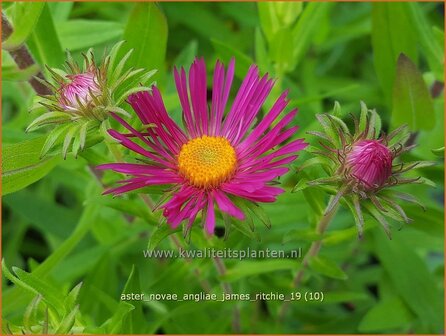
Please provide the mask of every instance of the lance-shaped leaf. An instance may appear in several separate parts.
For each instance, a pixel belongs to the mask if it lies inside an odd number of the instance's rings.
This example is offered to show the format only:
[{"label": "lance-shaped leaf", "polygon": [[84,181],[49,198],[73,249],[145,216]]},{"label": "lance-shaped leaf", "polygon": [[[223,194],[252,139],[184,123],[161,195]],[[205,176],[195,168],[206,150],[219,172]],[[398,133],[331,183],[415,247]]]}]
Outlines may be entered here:
[{"label": "lance-shaped leaf", "polygon": [[12,17],[14,29],[13,32],[6,41],[2,43],[2,48],[8,50],[12,50],[17,48],[21,46],[26,40],[33,30],[41,14],[42,10],[44,6],[44,2],[18,2],[14,4],[12,13]]},{"label": "lance-shaped leaf", "polygon": [[421,74],[413,62],[405,54],[400,54],[397,64],[397,71],[393,91],[393,100],[392,123],[394,127],[407,123],[413,131],[421,129],[428,130],[432,129],[435,124],[435,116],[433,103],[426,85]]},{"label": "lance-shaped leaf", "polygon": [[3,195],[17,191],[39,180],[51,171],[57,163],[58,159],[54,157],[48,157],[44,159],[40,159],[40,154],[45,141],[45,137],[40,137],[35,139],[13,144],[3,145],[2,152],[2,188]]}]

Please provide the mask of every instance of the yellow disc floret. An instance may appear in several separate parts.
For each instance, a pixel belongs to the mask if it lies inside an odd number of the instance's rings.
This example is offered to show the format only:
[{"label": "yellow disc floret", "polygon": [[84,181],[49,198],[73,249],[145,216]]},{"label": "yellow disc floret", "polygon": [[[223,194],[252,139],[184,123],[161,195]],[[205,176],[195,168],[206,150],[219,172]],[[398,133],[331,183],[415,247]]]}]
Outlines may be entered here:
[{"label": "yellow disc floret", "polygon": [[180,174],[186,178],[192,186],[204,188],[213,188],[228,180],[233,174],[236,168],[237,160],[235,151],[228,140],[224,137],[210,136],[203,136],[191,140],[182,146],[178,158],[178,166]]}]

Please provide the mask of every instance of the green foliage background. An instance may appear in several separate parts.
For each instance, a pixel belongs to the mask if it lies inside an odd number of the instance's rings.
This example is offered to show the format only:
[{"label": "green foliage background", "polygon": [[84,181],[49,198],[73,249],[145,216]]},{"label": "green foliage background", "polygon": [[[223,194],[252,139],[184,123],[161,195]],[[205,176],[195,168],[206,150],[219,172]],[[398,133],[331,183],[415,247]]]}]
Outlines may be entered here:
[{"label": "green foliage background", "polygon": [[[149,245],[165,249],[174,249],[165,225],[158,228],[158,220],[135,194],[114,199],[100,195],[103,189],[87,166],[113,161],[103,143],[90,148],[81,157],[62,160],[58,154],[41,160],[39,156],[46,132],[27,134],[23,131],[35,116],[28,113],[35,94],[26,82],[33,70],[20,72],[4,50],[2,60],[2,152],[3,192],[2,213],[2,255],[5,261],[2,280],[2,327],[4,332],[41,332],[43,327],[54,333],[232,333],[231,322],[234,306],[240,310],[242,333],[441,333],[444,325],[444,258],[443,159],[432,151],[444,146],[444,97],[441,89],[444,81],[444,27],[443,5],[438,3],[162,3],[2,3],[16,30],[14,37],[2,45],[5,49],[25,42],[40,66],[62,67],[65,49],[72,51],[76,59],[91,46],[99,56],[119,40],[126,39],[126,49],[135,48],[130,65],[160,70],[155,79],[161,88],[169,111],[179,121],[181,112],[171,76],[173,66],[189,66],[195,56],[205,56],[210,77],[215,60],[236,58],[236,86],[240,83],[250,64],[255,63],[278,80],[266,107],[286,88],[290,89],[291,107],[299,107],[300,113],[295,123],[302,127],[296,137],[304,137],[306,131],[319,129],[314,114],[330,111],[335,101],[339,101],[346,121],[349,113],[358,114],[360,100],[380,113],[386,131],[405,123],[409,125],[419,146],[410,154],[413,159],[437,161],[436,166],[415,172],[435,182],[436,188],[425,186],[406,187],[426,205],[425,213],[416,206],[404,207],[414,222],[404,226],[393,222],[393,240],[388,240],[379,226],[367,217],[365,237],[358,241],[353,219],[348,211],[341,208],[324,237],[315,237],[314,230],[329,197],[318,191],[290,192],[297,180],[293,170],[281,182],[287,190],[275,203],[264,206],[272,226],[269,230],[259,219],[255,231],[232,229],[226,242],[220,235],[207,240],[196,224],[189,246],[179,233],[175,233],[186,248],[280,249],[289,250],[300,248],[305,252],[313,239],[324,239],[320,257],[306,272],[299,291],[324,291],[325,302],[294,302],[284,321],[277,318],[281,303],[277,301],[237,302],[120,302],[122,292],[165,293],[199,293],[201,280],[209,281],[213,293],[221,293],[221,280],[229,282],[235,293],[292,292],[292,279],[299,267],[299,260],[225,260],[228,271],[222,279],[217,273],[211,259],[179,260],[144,259],[141,251]],[[397,59],[401,52],[407,55],[416,67],[397,71]],[[101,183],[108,185],[117,179],[117,175],[106,173]],[[295,169],[309,156],[304,153],[295,164]]]}]

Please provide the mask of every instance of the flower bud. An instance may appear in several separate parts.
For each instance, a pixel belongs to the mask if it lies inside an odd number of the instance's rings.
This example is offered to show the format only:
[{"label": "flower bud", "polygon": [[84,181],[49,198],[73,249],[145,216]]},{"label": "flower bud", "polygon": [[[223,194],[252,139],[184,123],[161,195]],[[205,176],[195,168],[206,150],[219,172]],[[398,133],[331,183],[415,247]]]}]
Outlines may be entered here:
[{"label": "flower bud", "polygon": [[66,83],[61,85],[59,93],[59,102],[62,107],[66,110],[74,110],[79,109],[82,105],[89,106],[92,104],[93,100],[92,94],[96,96],[101,95],[101,89],[99,85],[98,81],[94,72],[79,73],[81,74],[66,75],[66,78],[70,81]]},{"label": "flower bud", "polygon": [[351,175],[365,190],[369,190],[383,186],[392,174],[392,152],[379,140],[375,140],[361,140],[354,144],[352,150],[347,155],[346,159]]},{"label": "flower bud", "polygon": [[105,131],[108,127],[108,117],[111,112],[128,116],[127,112],[121,107],[129,95],[136,92],[150,90],[149,86],[144,86],[155,72],[126,67],[126,62],[133,50],[128,51],[121,59],[118,58],[119,50],[124,42],[120,42],[115,45],[107,56],[98,64],[91,49],[83,55],[84,59],[82,67],[72,59],[71,55],[67,52],[67,60],[65,69],[54,69],[47,67],[48,72],[52,75],[50,80],[35,79],[45,85],[52,91],[52,95],[37,96],[32,110],[45,112],[35,118],[31,124],[27,127],[27,131],[31,131],[48,126],[52,128],[42,149],[41,156],[45,155],[54,147],[61,145],[61,152],[65,158],[70,149],[74,156],[87,146],[101,141],[107,136]]},{"label": "flower bud", "polygon": [[328,175],[323,177],[297,184],[294,190],[300,190],[312,186],[322,188],[333,195],[325,211],[325,216],[335,209],[341,201],[349,207],[353,214],[358,230],[359,238],[363,233],[364,220],[363,211],[366,211],[380,223],[390,238],[391,232],[391,227],[386,218],[408,223],[410,220],[399,203],[405,201],[420,204],[412,195],[393,190],[400,185],[418,183],[424,183],[429,184],[427,180],[420,177],[405,177],[404,174],[415,168],[419,168],[431,165],[431,163],[419,161],[411,162],[405,162],[401,155],[411,149],[413,145],[406,145],[411,135],[405,124],[387,134],[381,131],[381,120],[379,114],[374,110],[369,110],[365,104],[361,102],[361,112],[359,120],[353,115],[355,129],[351,130],[343,120],[340,105],[336,103],[333,113],[322,114],[316,115],[323,131],[307,132],[319,138],[320,148],[314,148],[313,153],[317,156],[301,166],[301,170],[316,165],[321,166]]}]

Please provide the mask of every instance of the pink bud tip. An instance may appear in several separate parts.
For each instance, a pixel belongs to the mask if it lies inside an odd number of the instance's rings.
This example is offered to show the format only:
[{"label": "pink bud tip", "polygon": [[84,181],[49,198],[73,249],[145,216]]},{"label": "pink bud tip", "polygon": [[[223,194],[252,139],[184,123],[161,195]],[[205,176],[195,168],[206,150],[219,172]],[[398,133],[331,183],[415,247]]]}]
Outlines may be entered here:
[{"label": "pink bud tip", "polygon": [[61,106],[68,110],[72,109],[76,109],[80,107],[79,105],[78,98],[82,105],[86,105],[91,102],[90,91],[91,90],[93,94],[98,95],[102,93],[94,73],[92,72],[86,72],[81,74],[69,75],[65,76],[71,81],[61,86],[60,91],[60,96],[59,101]]},{"label": "pink bud tip", "polygon": [[388,179],[392,174],[392,154],[388,147],[382,144],[380,140],[361,140],[353,145],[351,152],[347,154],[347,165],[350,167],[352,176],[366,189],[371,189],[381,187]]}]

